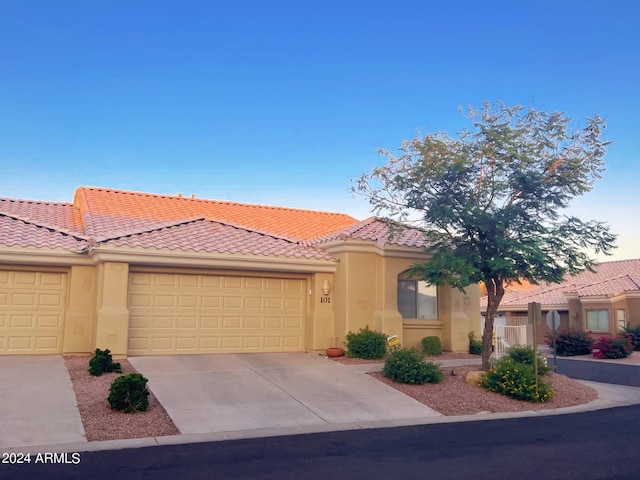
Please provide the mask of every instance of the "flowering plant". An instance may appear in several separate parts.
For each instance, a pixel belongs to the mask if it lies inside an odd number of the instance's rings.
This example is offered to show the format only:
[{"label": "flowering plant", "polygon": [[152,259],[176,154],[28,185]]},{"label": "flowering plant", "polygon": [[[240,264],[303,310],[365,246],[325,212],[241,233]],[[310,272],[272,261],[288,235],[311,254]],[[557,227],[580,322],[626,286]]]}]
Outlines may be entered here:
[{"label": "flowering plant", "polygon": [[625,358],[629,356],[633,350],[633,348],[630,337],[627,334],[616,338],[610,337],[600,337],[597,342],[591,345],[590,349],[592,350],[594,358],[603,359],[610,359]]},{"label": "flowering plant", "polygon": [[[558,355],[565,356],[570,356],[585,355],[590,353],[590,346],[594,343],[592,338],[586,332],[579,330],[563,330],[556,335],[556,351]],[[547,335],[546,343],[551,347],[553,344],[553,335]]]}]

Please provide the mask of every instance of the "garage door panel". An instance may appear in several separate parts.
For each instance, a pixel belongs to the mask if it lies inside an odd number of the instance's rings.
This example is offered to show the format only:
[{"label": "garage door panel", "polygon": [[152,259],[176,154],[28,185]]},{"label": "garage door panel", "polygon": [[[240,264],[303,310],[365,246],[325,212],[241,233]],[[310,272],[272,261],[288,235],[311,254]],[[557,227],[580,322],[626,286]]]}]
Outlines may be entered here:
[{"label": "garage door panel", "polygon": [[14,277],[14,284],[22,286],[26,285],[30,285],[34,286],[38,284],[38,273],[34,272],[15,272]]},{"label": "garage door panel", "polygon": [[200,277],[193,275],[189,276],[181,275],[177,277],[177,281],[179,286],[182,287],[198,287],[199,285],[199,281]]},{"label": "garage door panel", "polygon": [[178,296],[178,307],[181,309],[185,309],[189,308],[198,309],[199,307],[199,298],[196,296]]},{"label": "garage door panel", "polygon": [[179,316],[177,320],[177,327],[180,329],[194,329],[198,327],[198,318],[195,316],[189,317],[183,316]]},{"label": "garage door panel", "polygon": [[241,308],[242,306],[242,297],[235,297],[225,296],[223,299],[223,307],[224,309],[228,309]]},{"label": "garage door panel", "polygon": [[244,308],[247,309],[261,309],[262,307],[262,298],[260,297],[248,297],[244,299]]},{"label": "garage door panel", "polygon": [[205,336],[200,338],[199,347],[199,351],[210,351],[212,352],[219,351],[220,347],[220,337],[209,337]]},{"label": "garage door panel", "polygon": [[176,350],[183,351],[196,352],[198,343],[196,337],[180,337],[176,339]]},{"label": "garage door panel", "polygon": [[222,328],[225,329],[236,329],[241,327],[242,318],[238,316],[239,317],[223,317],[222,322]]},{"label": "garage door panel", "polygon": [[223,285],[225,289],[238,289],[242,288],[242,278],[240,277],[223,277]]},{"label": "garage door panel", "polygon": [[40,284],[44,286],[48,286],[56,288],[57,287],[62,288],[65,283],[66,274],[58,273],[41,273],[41,280]]},{"label": "garage door panel", "polygon": [[175,325],[174,323],[175,317],[171,316],[153,316],[153,329],[174,329]]},{"label": "garage door panel", "polygon": [[[165,274],[141,274],[133,272],[131,276],[129,309],[131,313],[129,355],[142,355],[167,353],[171,350],[176,353],[266,351],[303,351],[305,295],[306,280],[249,277],[191,275],[171,275],[172,281],[168,281]],[[154,275],[163,277],[159,282]],[[169,282],[174,288],[166,288]],[[142,281],[138,279],[140,275],[145,277]]]},{"label": "garage door panel", "polygon": [[52,328],[57,329],[61,326],[62,322],[62,318],[60,315],[52,314],[38,314],[36,324],[38,328]]},{"label": "garage door panel", "polygon": [[263,328],[263,324],[262,319],[261,317],[244,317],[244,328],[247,329],[259,329]]},{"label": "garage door panel", "polygon": [[201,328],[206,329],[219,329],[221,325],[221,318],[219,317],[210,317],[204,316],[202,317],[201,318]]}]

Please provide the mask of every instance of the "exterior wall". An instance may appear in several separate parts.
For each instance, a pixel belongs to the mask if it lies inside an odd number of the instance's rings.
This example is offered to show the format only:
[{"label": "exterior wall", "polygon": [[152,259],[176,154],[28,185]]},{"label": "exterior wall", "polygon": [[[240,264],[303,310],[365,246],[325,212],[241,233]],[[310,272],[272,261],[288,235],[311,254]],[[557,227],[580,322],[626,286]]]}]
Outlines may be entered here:
[{"label": "exterior wall", "polygon": [[443,330],[442,341],[443,349],[456,352],[468,352],[469,344],[468,334],[473,331],[475,333],[480,332],[481,326],[480,297],[478,285],[472,285],[465,288],[464,293],[456,289],[445,287],[438,289],[439,299],[438,311],[443,323]]},{"label": "exterior wall", "polygon": [[83,353],[92,352],[95,348],[94,342],[96,286],[96,268],[91,266],[72,266],[70,272],[68,298],[65,319],[63,353]]},{"label": "exterior wall", "polygon": [[[309,288],[308,313],[305,326],[305,350],[320,351],[333,346],[342,347],[342,341],[335,334],[334,310],[335,306],[335,296],[334,291],[336,287],[334,275],[321,273],[313,275],[309,283]],[[328,282],[330,290],[328,295],[325,295],[322,290],[325,281]]]},{"label": "exterior wall", "polygon": [[338,345],[343,344],[345,335],[350,331],[355,332],[368,325],[371,329],[381,331],[388,335],[397,335],[402,339],[402,319],[397,310],[397,275],[408,268],[413,263],[408,260],[397,262],[374,253],[360,252],[342,252],[333,254],[339,258],[340,263],[335,278],[335,302],[334,313],[335,317],[334,330],[335,335],[338,339]]},{"label": "exterior wall", "polygon": [[479,331],[481,318],[478,286],[471,286],[466,289],[466,294],[445,286],[438,288],[438,320],[403,320],[397,308],[397,286],[398,276],[418,261],[427,261],[418,255],[411,257],[404,255],[395,256],[365,249],[359,250],[331,251],[340,261],[335,277],[334,329],[339,345],[343,344],[345,335],[350,331],[355,332],[366,326],[389,335],[398,335],[403,346],[418,347],[422,338],[433,335],[440,337],[444,350],[468,352],[468,333],[473,330]]},{"label": "exterior wall", "polygon": [[127,355],[128,341],[129,313],[127,305],[128,296],[129,272],[129,267],[128,263],[106,262],[99,265],[97,269],[98,289],[96,308],[95,348],[109,349],[114,356],[122,357]]},{"label": "exterior wall", "polygon": [[637,296],[629,297],[627,301],[628,310],[627,313],[628,322],[630,326],[640,326],[640,295]]}]

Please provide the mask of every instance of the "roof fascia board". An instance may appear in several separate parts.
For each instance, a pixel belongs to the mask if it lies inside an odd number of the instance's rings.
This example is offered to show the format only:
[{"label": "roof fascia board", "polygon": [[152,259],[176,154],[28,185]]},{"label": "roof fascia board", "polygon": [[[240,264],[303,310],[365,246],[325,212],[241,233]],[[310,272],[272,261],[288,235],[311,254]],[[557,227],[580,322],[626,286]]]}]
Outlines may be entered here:
[{"label": "roof fascia board", "polygon": [[209,253],[205,255],[201,253],[167,250],[156,250],[150,251],[149,249],[120,247],[114,248],[97,247],[91,252],[90,256],[94,263],[109,262],[121,262],[138,265],[215,268],[251,270],[280,271],[308,273],[332,273],[336,271],[338,265],[338,261],[288,257],[273,257],[237,254],[223,254]]},{"label": "roof fascia board", "polygon": [[360,240],[349,239],[345,240],[336,240],[315,246],[331,254],[348,253],[373,253],[382,256],[405,258],[410,258],[418,260],[428,260],[432,257],[421,247],[411,247],[392,245],[381,245],[374,241],[368,240]]},{"label": "roof fascia board", "polygon": [[93,265],[94,263],[88,256],[72,252],[61,248],[55,249],[49,249],[43,248],[41,249],[20,247],[14,250],[10,248],[0,248],[0,263],[5,264],[26,265],[59,266],[82,265]]},{"label": "roof fascia board", "polygon": [[[528,305],[500,305],[497,311],[501,313],[508,312],[528,312]],[[567,311],[569,307],[568,308],[568,304],[551,304],[547,305],[542,303],[542,310],[552,310]],[[488,307],[482,304],[481,309],[484,313]]]}]

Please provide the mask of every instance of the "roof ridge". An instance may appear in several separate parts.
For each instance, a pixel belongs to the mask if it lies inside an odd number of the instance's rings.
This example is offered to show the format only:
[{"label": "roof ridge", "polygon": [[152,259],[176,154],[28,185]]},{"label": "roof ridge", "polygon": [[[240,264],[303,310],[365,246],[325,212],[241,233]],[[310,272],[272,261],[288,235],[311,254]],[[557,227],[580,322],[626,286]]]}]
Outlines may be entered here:
[{"label": "roof ridge", "polygon": [[20,221],[26,224],[31,225],[42,228],[68,236],[80,241],[87,241],[88,238],[80,236],[65,229],[43,222],[35,221],[28,217],[24,217],[20,215],[6,213],[0,212],[0,216],[7,217],[17,221]]},{"label": "roof ridge", "polygon": [[116,235],[118,236],[99,239],[95,239],[100,242],[106,242],[132,236],[161,231],[170,228],[206,221],[257,234],[278,240],[282,240],[292,244],[304,246],[300,241],[285,237],[276,235],[263,231],[239,224],[212,219],[205,217],[195,217],[197,218],[187,219],[175,222],[167,222],[154,228],[134,230]]},{"label": "roof ridge", "polygon": [[223,200],[200,198],[194,198],[177,195],[143,192],[92,186],[80,186],[75,190],[92,190],[118,193],[132,195],[160,198],[172,199],[180,201],[200,202],[242,206],[249,207],[254,207],[264,209],[269,209],[290,211],[299,212],[307,212],[335,216],[355,218],[345,213],[330,211],[308,209],[271,205]]},{"label": "roof ridge", "polygon": [[200,221],[205,221],[206,217],[196,217],[198,218],[186,219],[175,222],[166,222],[160,225],[159,222],[156,222],[158,226],[151,228],[132,229],[129,231],[124,231],[113,237],[106,237],[94,239],[100,243],[106,243],[106,242],[136,235],[156,232],[170,228],[177,227],[191,223],[196,223]]},{"label": "roof ridge", "polygon": [[636,277],[637,276],[632,273],[627,273],[626,275],[633,284],[635,284],[640,290],[640,276]]},{"label": "roof ridge", "polygon": [[24,199],[5,197],[0,197],[0,201],[26,203],[42,205],[68,206],[73,206],[73,203],[69,202],[55,201],[45,201],[29,199]]},{"label": "roof ridge", "polygon": [[338,236],[344,235],[348,237],[348,236],[352,235],[378,220],[383,220],[375,216],[372,216],[360,221],[357,221],[353,224],[345,228],[341,228],[324,234],[307,240],[302,241],[302,244],[312,246],[322,242],[322,241],[332,239]]},{"label": "roof ridge", "polygon": [[[84,190],[79,186],[74,192],[74,200],[73,205],[78,209],[81,225],[86,235],[90,238],[95,236],[95,227],[89,205]],[[76,205],[76,200],[80,204]]]},{"label": "roof ridge", "polygon": [[303,245],[304,242],[299,239],[294,239],[287,237],[277,235],[261,230],[257,229],[244,225],[233,222],[229,222],[216,219],[210,218],[205,217],[205,220],[227,226],[234,228],[243,230],[254,233],[280,240],[283,240],[293,244]]},{"label": "roof ridge", "polygon": [[575,286],[573,290],[566,290],[568,291],[572,291],[593,286],[598,285],[605,283],[628,276],[628,273],[622,273],[620,274],[607,276],[604,278],[591,281],[575,282],[574,284]]}]

